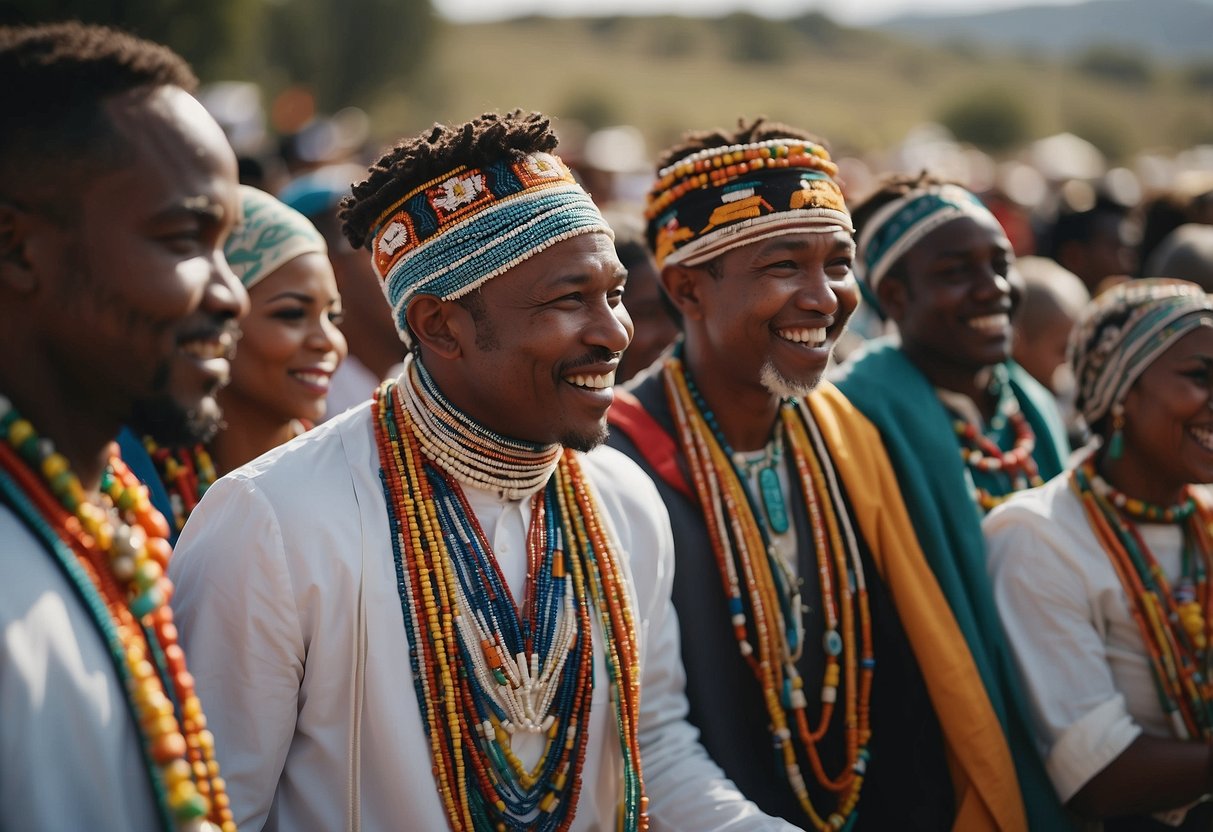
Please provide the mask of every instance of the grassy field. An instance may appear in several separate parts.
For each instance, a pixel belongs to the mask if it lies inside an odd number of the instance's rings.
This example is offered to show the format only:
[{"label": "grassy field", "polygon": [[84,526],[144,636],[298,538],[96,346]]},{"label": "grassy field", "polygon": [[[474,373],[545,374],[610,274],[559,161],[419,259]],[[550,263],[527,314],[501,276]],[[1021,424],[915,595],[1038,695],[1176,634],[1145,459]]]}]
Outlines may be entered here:
[{"label": "grassy field", "polygon": [[837,152],[872,152],[898,143],[913,126],[937,119],[964,99],[998,100],[1022,115],[1011,124],[1023,140],[1068,130],[1090,139],[1116,160],[1144,149],[1172,152],[1201,143],[1213,143],[1213,90],[1188,83],[1178,68],[1158,69],[1149,83],[1115,82],[1075,70],[1070,62],[1048,61],[1021,55],[985,54],[965,44],[933,49],[874,32],[844,28],[814,14],[784,23],[735,14],[716,20],[674,18],[526,19],[506,23],[441,27],[426,69],[408,89],[388,86],[371,116],[381,138],[414,132],[435,120],[458,121],[480,111],[518,107],[543,110],[564,120],[577,119],[595,127],[628,122],[641,128],[653,148],[665,144],[686,128],[733,124],[738,116],[762,114],[806,127],[828,138]]}]

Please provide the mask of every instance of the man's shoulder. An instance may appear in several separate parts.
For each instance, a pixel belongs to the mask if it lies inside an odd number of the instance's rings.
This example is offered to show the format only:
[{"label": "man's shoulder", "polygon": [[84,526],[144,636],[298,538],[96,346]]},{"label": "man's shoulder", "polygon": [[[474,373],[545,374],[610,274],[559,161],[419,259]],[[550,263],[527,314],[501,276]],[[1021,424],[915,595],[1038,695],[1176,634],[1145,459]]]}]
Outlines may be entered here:
[{"label": "man's shoulder", "polygon": [[587,453],[581,454],[580,459],[583,469],[596,489],[603,495],[616,495],[625,499],[631,497],[647,498],[651,494],[655,495],[655,487],[651,479],[631,457],[619,449],[604,444]]},{"label": "man's shoulder", "polygon": [[374,435],[370,406],[368,402],[351,409],[232,471],[227,477],[253,483],[261,490],[273,490],[283,485],[294,489],[304,484],[311,490],[319,490],[339,479],[335,473],[366,461],[375,452]]}]

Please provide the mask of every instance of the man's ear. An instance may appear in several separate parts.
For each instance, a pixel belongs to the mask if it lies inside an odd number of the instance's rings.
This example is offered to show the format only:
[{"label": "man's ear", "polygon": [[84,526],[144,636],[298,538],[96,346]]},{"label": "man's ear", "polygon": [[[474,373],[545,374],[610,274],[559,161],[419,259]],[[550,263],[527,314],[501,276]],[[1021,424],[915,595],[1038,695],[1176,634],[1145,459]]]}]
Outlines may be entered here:
[{"label": "man's ear", "polygon": [[887,319],[897,323],[903,319],[909,302],[908,291],[904,278],[899,275],[888,275],[877,286],[875,292],[879,304]]},{"label": "man's ear", "polygon": [[661,272],[661,282],[670,300],[678,309],[686,320],[699,320],[704,318],[702,281],[713,279],[703,268],[689,267],[678,264],[665,265]]},{"label": "man's ear", "polygon": [[422,294],[411,300],[405,314],[405,318],[415,340],[432,354],[449,359],[457,358],[465,352],[465,343],[471,343],[475,337],[475,325],[470,313],[459,302],[445,301],[434,295]]},{"label": "man's ear", "polygon": [[21,294],[33,291],[39,284],[31,256],[31,233],[35,227],[35,217],[29,212],[7,201],[0,200],[0,285],[11,291]]}]

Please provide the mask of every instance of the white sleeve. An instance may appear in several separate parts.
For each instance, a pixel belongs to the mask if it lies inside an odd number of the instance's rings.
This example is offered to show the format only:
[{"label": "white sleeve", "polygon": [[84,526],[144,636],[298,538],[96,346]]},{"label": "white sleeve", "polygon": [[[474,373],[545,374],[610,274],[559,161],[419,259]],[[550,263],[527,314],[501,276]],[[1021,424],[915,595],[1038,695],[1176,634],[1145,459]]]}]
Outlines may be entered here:
[{"label": "white sleeve", "polygon": [[227,787],[236,823],[240,829],[261,830],[266,823],[294,732],[305,653],[290,575],[286,566],[279,522],[269,502],[251,479],[227,477],[213,484],[187,523],[172,558],[169,574],[176,587],[172,604],[183,647],[216,745],[216,755]]},{"label": "white sleeve", "polygon": [[1141,732],[1114,681],[1103,637],[1094,624],[1096,615],[1081,565],[1097,544],[1083,517],[1059,516],[1073,507],[1064,503],[1070,495],[1054,487],[1052,500],[1039,505],[1014,500],[989,515],[983,525],[987,546],[988,567],[1000,617],[1030,703],[1035,739],[1051,779],[1063,804],[1124,751]]}]

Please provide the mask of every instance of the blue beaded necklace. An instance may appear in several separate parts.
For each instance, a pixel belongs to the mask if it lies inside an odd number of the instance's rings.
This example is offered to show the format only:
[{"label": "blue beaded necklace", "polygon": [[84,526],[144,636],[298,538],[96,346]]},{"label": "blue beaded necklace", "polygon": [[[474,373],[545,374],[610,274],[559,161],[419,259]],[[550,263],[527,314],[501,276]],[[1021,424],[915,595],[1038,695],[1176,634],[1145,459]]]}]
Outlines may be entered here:
[{"label": "blue beaded necklace", "polygon": [[[428,424],[412,419],[413,413],[436,411],[424,385],[387,383],[378,390],[374,410],[383,485],[387,502],[397,580],[418,700],[430,739],[436,783],[452,826],[477,830],[567,830],[574,819],[589,731],[594,674],[593,615],[600,618],[623,759],[622,830],[645,828],[637,728],[638,647],[630,607],[612,549],[571,453],[560,454],[555,469],[531,500],[532,515],[528,533],[528,581],[522,604],[517,604],[446,456],[429,453],[444,443],[440,435],[421,436]],[[512,736],[529,733],[545,738],[543,751],[534,767],[528,767],[512,752]],[[533,468],[547,467],[546,453],[534,454]],[[441,430],[460,430],[450,421]]]}]

